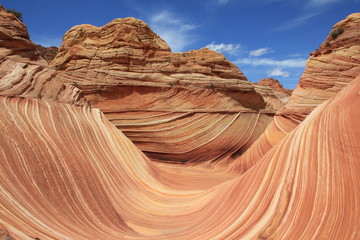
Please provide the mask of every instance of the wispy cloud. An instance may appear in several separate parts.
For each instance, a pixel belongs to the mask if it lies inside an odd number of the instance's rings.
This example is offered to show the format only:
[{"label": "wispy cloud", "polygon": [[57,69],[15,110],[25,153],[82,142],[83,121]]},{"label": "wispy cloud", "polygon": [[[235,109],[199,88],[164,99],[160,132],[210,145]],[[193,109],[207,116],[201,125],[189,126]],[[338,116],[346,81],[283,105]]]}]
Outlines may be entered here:
[{"label": "wispy cloud", "polygon": [[185,47],[189,45],[195,41],[195,34],[191,31],[198,27],[197,25],[188,23],[183,19],[171,12],[166,10],[163,10],[153,15],[149,18],[149,24],[153,30],[165,40],[174,52],[178,52],[183,51]]},{"label": "wispy cloud", "polygon": [[274,29],[276,31],[280,31],[292,29],[296,27],[304,24],[310,20],[310,19],[314,18],[322,13],[323,12],[318,12],[314,13],[303,16],[296,18],[281,26]]},{"label": "wispy cloud", "polygon": [[255,56],[255,57],[264,55],[265,54],[270,53],[273,51],[269,48],[258,48],[260,49],[252,50],[249,52],[250,57],[251,56]]},{"label": "wispy cloud", "polygon": [[214,42],[212,42],[212,43],[205,46],[205,47],[218,52],[221,53],[232,55],[234,55],[238,54],[239,51],[241,46],[240,44],[225,44],[223,43],[217,44]]},{"label": "wispy cloud", "polygon": [[290,73],[282,70],[281,68],[275,68],[267,72],[267,74],[269,77],[274,76],[289,77],[290,75]]},{"label": "wispy cloud", "polygon": [[302,68],[305,66],[307,59],[298,58],[281,60],[276,60],[268,58],[246,58],[242,59],[238,59],[233,63],[243,65],[262,66],[274,66],[279,67],[298,68]]},{"label": "wispy cloud", "polygon": [[338,2],[343,1],[341,0],[310,0],[308,3],[309,6],[323,6]]}]

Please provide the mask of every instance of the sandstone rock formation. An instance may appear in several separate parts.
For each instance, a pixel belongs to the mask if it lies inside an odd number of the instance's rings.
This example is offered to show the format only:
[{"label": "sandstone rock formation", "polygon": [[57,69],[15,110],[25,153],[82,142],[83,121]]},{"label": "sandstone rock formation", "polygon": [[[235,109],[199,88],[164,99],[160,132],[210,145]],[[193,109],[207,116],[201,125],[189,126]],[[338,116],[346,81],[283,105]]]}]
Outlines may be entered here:
[{"label": "sandstone rock formation", "polygon": [[205,48],[184,53],[172,53],[168,45],[142,21],[132,18],[114,20],[102,27],[87,25],[75,26],[65,34],[63,43],[56,57],[52,62],[52,66],[60,71],[62,78],[65,82],[74,84],[80,88],[93,107],[100,108],[112,123],[116,126],[153,160],[169,162],[197,162],[226,160],[245,151],[258,137],[270,122],[276,110],[283,106],[277,94],[269,88],[255,85],[248,81],[239,69],[221,54]]},{"label": "sandstone rock formation", "polygon": [[[360,76],[355,81],[328,102],[319,107],[303,122],[245,174],[209,189],[195,190],[191,188],[180,190],[168,187],[161,174],[147,158],[96,109],[86,107],[26,98],[0,97],[0,143],[2,148],[0,160],[0,187],[2,195],[0,199],[0,224],[16,239],[114,239],[358,239],[360,189],[358,184],[360,164],[360,126],[358,106],[360,102]],[[176,175],[179,183],[186,175]]]},{"label": "sandstone rock formation", "polygon": [[294,90],[289,89],[285,89],[279,81],[273,78],[265,78],[267,79],[262,79],[256,83],[256,85],[265,86],[266,86],[270,87],[273,91],[279,98],[284,104],[288,101],[293,91]]},{"label": "sandstone rock formation", "polygon": [[[0,100],[0,239],[73,239],[77,240],[108,239],[267,239],[360,239],[360,207],[360,120],[360,75],[316,108],[290,132],[290,125],[284,124],[284,135],[264,156],[253,155],[252,166],[245,174],[231,174],[227,171],[199,166],[154,163],[114,125],[109,112],[105,115],[98,109],[80,102],[81,87],[92,104],[113,103],[107,98],[112,98],[116,104],[115,96],[103,96],[102,87],[112,89],[112,82],[100,86],[98,90],[89,82],[95,72],[88,71],[88,75],[81,75],[76,69],[56,71],[38,63],[43,61],[39,56],[33,61],[27,56],[36,56],[35,52],[26,49],[26,56],[2,46],[0,80]],[[206,105],[213,99],[213,108],[220,108],[222,104],[231,104],[226,110],[241,109],[237,114],[249,117],[246,122],[254,115],[263,116],[270,112],[274,97],[266,86],[255,86],[241,79],[249,98],[261,96],[263,103],[261,108],[248,106],[224,89],[218,92],[213,89],[186,86],[171,89],[159,87],[158,92],[149,89],[148,83],[125,86],[137,90],[111,92],[120,97],[120,103],[133,105],[145,112],[141,118],[154,117],[135,96],[141,91],[149,96],[144,100],[150,109],[156,109],[156,104],[150,98],[164,106],[160,99],[172,99],[174,107],[180,105],[182,110],[190,108],[186,103],[191,103],[198,109],[202,109],[208,113],[212,108]],[[123,125],[130,120],[142,123],[136,111],[125,110]],[[116,71],[112,68],[121,66],[110,63],[111,74],[125,78],[124,71]],[[178,117],[177,128],[192,126]],[[226,133],[227,139],[240,138],[235,131]],[[59,94],[64,87],[73,93],[67,96]],[[208,151],[203,155],[212,161],[213,153]],[[199,125],[195,120],[197,128],[207,128],[208,124]],[[159,110],[157,122],[165,114]],[[94,76],[101,84],[106,80]],[[275,117],[276,126],[283,121]],[[165,97],[172,92],[177,98]],[[205,99],[202,103],[198,97],[195,92]],[[269,141],[277,137],[268,134]],[[119,112],[114,111],[117,122]],[[297,120],[306,112],[301,111]],[[119,83],[122,91],[126,88]],[[289,122],[297,123],[289,117]],[[159,92],[162,98],[155,97]]]},{"label": "sandstone rock formation", "polygon": [[12,14],[6,12],[0,5],[0,95],[5,96],[13,96],[13,95],[25,97],[39,98],[49,100],[56,100],[69,103],[87,104],[79,89],[69,84],[65,84],[57,75],[56,71],[49,68],[47,63],[39,54],[36,49],[36,45],[30,41],[25,25]]},{"label": "sandstone rock formation", "polygon": [[47,61],[49,64],[54,59],[58,51],[58,48],[54,46],[49,47],[45,47],[41,45],[37,44],[36,47],[37,50],[41,57]]},{"label": "sandstone rock formation", "polygon": [[1,48],[0,53],[3,56],[7,56],[10,58],[14,59],[21,61],[26,61],[37,62],[40,64],[47,64],[39,55],[35,49],[35,44],[31,42],[25,25],[11,13],[7,13],[4,8],[0,4],[0,29],[1,27],[0,36],[0,44]]},{"label": "sandstone rock formation", "polygon": [[[277,112],[273,122],[269,125],[265,131],[246,153],[239,159],[233,168],[235,171],[244,172],[255,163],[254,159],[258,159],[265,154],[277,144],[301,122],[305,119],[308,114],[315,108],[335,94],[354,79],[360,72],[360,13],[355,13],[350,15],[344,20],[334,25],[325,41],[321,44],[320,48],[311,54],[303,74],[300,79],[299,83],[293,92],[287,104]],[[336,38],[332,37],[334,32],[338,33],[338,29],[342,29],[341,34],[337,34]]]},{"label": "sandstone rock formation", "polygon": [[[288,103],[278,114],[291,118],[294,122],[298,123],[304,119],[312,110],[335,94],[354,79],[360,72],[360,13],[355,13],[350,15],[344,20],[334,25],[332,30],[327,38],[316,51],[312,53],[307,63],[306,68],[301,78]],[[341,28],[343,32],[334,39],[333,34]]]}]

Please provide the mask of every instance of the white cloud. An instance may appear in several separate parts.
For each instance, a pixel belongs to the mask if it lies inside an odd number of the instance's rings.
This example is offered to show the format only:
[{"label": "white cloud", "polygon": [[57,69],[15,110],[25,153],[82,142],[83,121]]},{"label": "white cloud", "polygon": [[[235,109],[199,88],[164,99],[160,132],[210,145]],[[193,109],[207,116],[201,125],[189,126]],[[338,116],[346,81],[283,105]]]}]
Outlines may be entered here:
[{"label": "white cloud", "polygon": [[275,31],[279,31],[291,29],[304,24],[311,19],[321,14],[323,12],[316,12],[318,13],[313,13],[308,15],[299,17],[294,19],[283,25],[279,27],[274,29]]},{"label": "white cloud", "polygon": [[212,49],[210,50],[216,51],[220,53],[224,53],[232,55],[236,55],[240,49],[240,44],[225,44],[223,43],[217,44],[214,42],[212,42],[212,43],[205,46],[205,48]]},{"label": "white cloud", "polygon": [[310,6],[323,6],[334,3],[342,1],[340,0],[310,0],[309,3]]},{"label": "white cloud", "polygon": [[249,53],[250,56],[257,56],[255,57],[260,56],[271,52],[273,51],[269,48],[259,48],[261,49],[251,50]]},{"label": "white cloud", "polygon": [[276,76],[289,77],[290,75],[290,73],[285,71],[281,71],[283,70],[280,68],[277,68],[273,69],[267,72],[267,74],[270,78],[272,76]]},{"label": "white cloud", "polygon": [[292,29],[296,27],[307,23],[312,19],[323,13],[328,9],[327,6],[334,4],[338,2],[345,1],[343,0],[306,0],[304,6],[308,9],[310,13],[306,15],[298,17],[288,21],[284,22],[284,24],[283,25],[279,27],[274,29],[276,31],[280,31],[285,30]]},{"label": "white cloud", "polygon": [[243,59],[239,59],[235,61],[235,64],[239,64],[257,66],[269,66],[284,67],[297,68],[301,68],[305,67],[305,66],[307,59],[298,58],[281,60],[276,60],[268,58],[245,58]]},{"label": "white cloud", "polygon": [[187,46],[194,42],[196,37],[191,31],[195,29],[199,26],[192,24],[186,23],[185,20],[177,16],[173,13],[169,11],[163,10],[151,16],[149,20],[149,24],[154,31],[165,40],[174,52],[180,52],[184,50],[186,46]]}]

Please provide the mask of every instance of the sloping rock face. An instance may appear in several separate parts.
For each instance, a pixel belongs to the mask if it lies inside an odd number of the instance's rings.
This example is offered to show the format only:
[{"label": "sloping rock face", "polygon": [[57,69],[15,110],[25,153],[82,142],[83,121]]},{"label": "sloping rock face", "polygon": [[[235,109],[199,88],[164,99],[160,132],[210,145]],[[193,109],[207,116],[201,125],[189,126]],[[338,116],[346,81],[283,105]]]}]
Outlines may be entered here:
[{"label": "sloping rock face", "polygon": [[0,29],[1,27],[0,36],[0,45],[1,47],[0,51],[0,55],[4,56],[8,56],[10,58],[22,61],[26,61],[37,62],[40,64],[47,64],[40,56],[35,49],[35,44],[31,42],[25,25],[11,13],[7,13],[4,8],[0,4]]},{"label": "sloping rock face", "polygon": [[273,78],[265,78],[267,79],[262,79],[256,83],[256,85],[265,86],[267,86],[271,88],[276,95],[277,93],[277,95],[281,101],[285,104],[287,103],[293,91],[294,90],[289,89],[285,89],[279,81]]},{"label": "sloping rock face", "polygon": [[56,71],[49,68],[47,63],[39,54],[36,49],[36,45],[30,41],[25,25],[12,14],[6,12],[0,5],[0,96],[17,96],[37,98],[49,100],[80,104],[87,104],[86,100],[81,94],[79,89],[69,84],[65,84],[57,75]]},{"label": "sloping rock face", "polygon": [[42,57],[45,60],[49,63],[54,59],[58,51],[58,48],[54,46],[49,47],[45,47],[37,44],[36,47],[36,48],[38,52]]},{"label": "sloping rock face", "polygon": [[348,16],[346,19],[335,24],[325,41],[321,44],[319,49],[312,53],[306,65],[306,68],[296,88],[293,92],[287,104],[277,112],[273,122],[269,125],[265,131],[246,153],[237,162],[234,166],[234,169],[239,172],[244,172],[254,164],[254,159],[258,159],[266,153],[286,136],[318,106],[335,94],[354,79],[360,72],[360,13],[355,13]]},{"label": "sloping rock face", "polygon": [[172,53],[168,45],[142,21],[133,18],[117,19],[102,27],[87,25],[75,26],[65,34],[64,41],[51,65],[60,71],[63,80],[80,88],[92,106],[100,108],[112,123],[128,137],[153,160],[169,162],[215,162],[229,159],[233,155],[241,154],[257,139],[271,121],[275,111],[283,105],[276,93],[267,87],[255,86],[247,80],[240,70],[233,64],[227,61],[223,55],[205,48],[184,53]]},{"label": "sloping rock face", "polygon": [[4,229],[0,229],[0,240],[13,240],[13,239]]},{"label": "sloping rock face", "polygon": [[[312,53],[307,63],[306,68],[289,102],[278,114],[286,116],[296,122],[302,121],[312,110],[335,94],[355,78],[360,72],[360,13],[355,13],[350,15],[344,20],[334,25],[332,30],[325,41],[321,44],[319,49]],[[337,33],[335,38],[333,33]]]},{"label": "sloping rock face", "polygon": [[265,78],[267,79],[262,79],[255,84],[263,86],[268,86],[274,91],[278,93],[283,93],[289,95],[287,96],[291,96],[293,90],[289,89],[285,89],[281,83],[277,80],[273,78]]},{"label": "sloping rock face", "polygon": [[[9,97],[0,97],[0,147],[0,188],[2,196],[0,200],[0,223],[13,239],[221,239],[359,239],[360,189],[358,182],[360,178],[360,113],[358,109],[360,102],[360,77],[330,100],[317,108],[295,129],[245,174],[209,189],[195,190],[190,186],[185,190],[168,187],[160,171],[119,131],[107,120],[99,110],[87,107],[27,98]],[[185,174],[172,176],[179,182],[189,174]]]}]

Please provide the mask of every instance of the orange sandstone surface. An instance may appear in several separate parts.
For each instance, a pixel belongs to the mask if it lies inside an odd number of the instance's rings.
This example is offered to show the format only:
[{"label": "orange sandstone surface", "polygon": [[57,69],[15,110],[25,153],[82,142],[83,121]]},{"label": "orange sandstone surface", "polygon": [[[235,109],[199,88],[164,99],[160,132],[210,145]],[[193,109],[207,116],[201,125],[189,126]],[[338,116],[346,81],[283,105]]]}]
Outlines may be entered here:
[{"label": "orange sandstone surface", "polygon": [[[307,62],[305,70],[300,79],[298,84],[286,105],[277,112],[273,121],[268,126],[264,132],[251,147],[248,151],[237,160],[233,168],[236,172],[243,172],[254,164],[254,159],[258,159],[265,154],[277,144],[286,136],[314,110],[318,106],[333,96],[356,77],[360,72],[360,13],[355,13],[350,15],[345,19],[334,25],[327,38],[315,52],[311,53],[310,57]],[[338,35],[333,33],[339,33],[339,29],[342,29]]]},{"label": "orange sandstone surface", "polygon": [[[65,41],[51,68],[33,49],[21,56],[12,44],[0,45],[1,67],[0,90],[0,239],[186,239],[360,239],[360,185],[360,110],[360,75],[349,80],[316,106],[312,104],[311,113],[299,112],[296,124],[283,124],[283,136],[278,136],[273,146],[262,155],[254,155],[251,164],[239,174],[239,163],[254,145],[242,155],[235,158],[230,168],[207,168],[216,155],[209,150],[202,152],[203,164],[195,166],[154,162],[141,150],[141,146],[119,130],[119,122],[135,130],[138,125],[140,137],[146,138],[144,126],[154,126],[153,122],[165,122],[163,116],[171,113],[176,120],[166,128],[177,128],[191,136],[187,140],[195,143],[192,133],[204,128],[202,135],[216,126],[208,127],[213,122],[225,121],[230,113],[249,116],[241,122],[255,121],[251,127],[257,128],[262,115],[269,115],[269,123],[280,99],[266,87],[257,87],[246,81],[240,71],[229,64],[225,75],[207,70],[194,76],[194,81],[190,83],[193,68],[197,68],[195,62],[188,72],[164,74],[158,62],[152,63],[158,67],[151,68],[145,60],[143,68],[154,71],[149,75],[122,69],[122,58],[94,57],[105,54],[97,42],[97,35],[88,31],[74,31],[77,35],[71,41],[80,43],[71,53],[64,51]],[[0,32],[10,25],[22,24],[0,8]],[[155,47],[170,57],[174,56],[162,40],[153,41]],[[161,142],[182,141],[187,137],[161,139],[166,129],[151,137],[153,142],[159,137]],[[236,132],[240,124],[224,136],[226,140],[244,138],[244,134]],[[196,113],[204,113],[197,118],[209,118],[212,114],[213,120],[189,120],[194,126],[181,119]],[[117,35],[116,28],[97,28],[88,25],[89,29],[102,30],[104,36]],[[163,101],[174,104],[180,111],[159,109],[157,115],[153,114],[158,104],[163,108],[167,105]],[[213,135],[218,151],[225,149],[227,141],[218,139],[221,134]],[[229,81],[229,87],[205,88],[212,81],[216,84]],[[167,85],[166,76],[180,80],[177,87]],[[112,21],[139,22],[139,29],[143,29],[142,22],[132,19]],[[0,41],[9,41],[9,35],[1,34]],[[201,51],[220,57],[220,55],[205,49]],[[145,94],[149,95],[159,104],[151,103]],[[122,38],[130,30],[119,30]],[[21,44],[30,42],[21,40],[16,49],[23,48]],[[119,42],[115,52],[120,51],[123,43]],[[3,25],[2,19],[13,19]],[[255,103],[246,102],[243,95]],[[107,103],[113,111],[106,111]],[[258,120],[251,119],[251,115],[258,116]],[[188,157],[186,151],[178,154]],[[130,106],[118,106],[127,102]],[[279,122],[279,114],[273,120]],[[186,115],[177,118],[177,113]],[[168,146],[175,149],[176,143]],[[74,29],[85,29],[81,26]],[[224,113],[218,110],[224,108]]]},{"label": "orange sandstone surface", "polygon": [[262,79],[256,83],[256,85],[265,86],[267,86],[271,88],[276,95],[277,93],[277,95],[282,102],[287,103],[293,91],[294,90],[289,89],[285,89],[279,81],[273,78],[265,78],[267,79]]},{"label": "orange sandstone surface", "polygon": [[47,63],[36,50],[36,45],[29,40],[29,36],[27,31],[25,25],[12,14],[5,12],[4,8],[0,5],[0,95],[5,96],[18,96],[65,102],[77,104],[87,104],[86,100],[80,93],[80,89],[63,82],[58,76],[57,72],[49,67]]},{"label": "orange sandstone surface", "polygon": [[227,162],[243,152],[258,138],[272,119],[277,109],[285,105],[276,93],[267,87],[255,85],[247,80],[241,71],[221,54],[205,48],[183,53],[173,53],[167,44],[142,21],[132,18],[114,20],[102,27],[87,25],[75,26],[64,35],[64,41],[51,65],[58,70],[62,80],[81,89],[83,94],[93,107],[99,108],[111,122],[151,159],[164,162],[180,163]]}]

